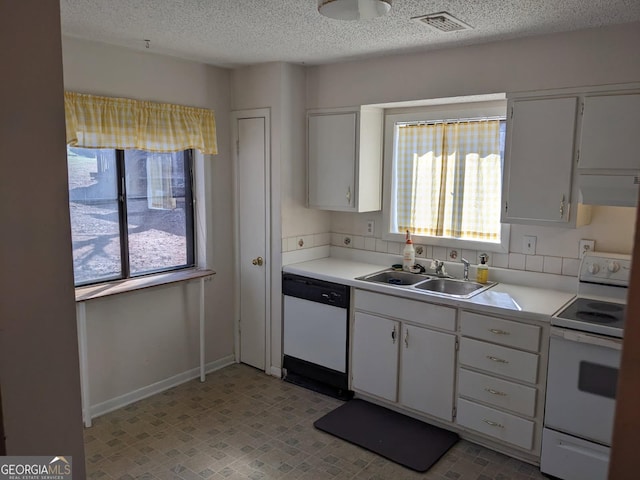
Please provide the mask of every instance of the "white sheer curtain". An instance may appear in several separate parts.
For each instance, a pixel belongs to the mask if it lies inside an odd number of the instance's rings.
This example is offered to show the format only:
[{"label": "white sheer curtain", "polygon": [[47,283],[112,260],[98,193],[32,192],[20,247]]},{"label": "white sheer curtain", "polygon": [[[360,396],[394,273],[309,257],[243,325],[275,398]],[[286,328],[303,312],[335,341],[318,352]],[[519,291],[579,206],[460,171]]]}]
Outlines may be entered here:
[{"label": "white sheer curtain", "polygon": [[502,166],[500,147],[500,120],[469,121],[396,126],[395,171],[396,210],[395,214],[397,232],[408,230],[418,235],[439,236],[488,241],[500,241],[500,213]]}]

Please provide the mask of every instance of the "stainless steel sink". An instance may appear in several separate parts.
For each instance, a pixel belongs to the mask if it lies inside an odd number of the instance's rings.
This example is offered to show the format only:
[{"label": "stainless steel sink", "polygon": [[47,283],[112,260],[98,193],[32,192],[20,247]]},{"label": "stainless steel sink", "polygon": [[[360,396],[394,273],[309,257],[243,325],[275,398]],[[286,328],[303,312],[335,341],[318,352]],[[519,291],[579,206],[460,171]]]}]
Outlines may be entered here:
[{"label": "stainless steel sink", "polygon": [[418,284],[415,288],[426,291],[445,295],[458,298],[469,298],[489,288],[496,284],[490,282],[485,284],[455,279],[437,278]]},{"label": "stainless steel sink", "polygon": [[359,277],[357,279],[366,281],[393,285],[408,286],[423,282],[432,278],[426,275],[410,273],[409,272],[390,270],[380,272]]}]

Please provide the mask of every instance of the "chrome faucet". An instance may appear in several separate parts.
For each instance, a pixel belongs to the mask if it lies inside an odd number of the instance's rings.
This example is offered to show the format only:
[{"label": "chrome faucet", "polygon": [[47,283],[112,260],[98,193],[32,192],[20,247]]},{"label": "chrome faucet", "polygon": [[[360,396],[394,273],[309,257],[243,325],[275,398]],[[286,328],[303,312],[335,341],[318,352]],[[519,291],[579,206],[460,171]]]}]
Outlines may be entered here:
[{"label": "chrome faucet", "polygon": [[439,276],[443,276],[447,274],[445,273],[444,268],[444,262],[436,259],[434,259],[432,263],[431,268],[435,268],[435,274]]},{"label": "chrome faucet", "polygon": [[463,278],[466,281],[470,280],[469,279],[469,270],[470,262],[467,260],[463,258],[461,258],[461,262],[462,262],[464,267]]}]

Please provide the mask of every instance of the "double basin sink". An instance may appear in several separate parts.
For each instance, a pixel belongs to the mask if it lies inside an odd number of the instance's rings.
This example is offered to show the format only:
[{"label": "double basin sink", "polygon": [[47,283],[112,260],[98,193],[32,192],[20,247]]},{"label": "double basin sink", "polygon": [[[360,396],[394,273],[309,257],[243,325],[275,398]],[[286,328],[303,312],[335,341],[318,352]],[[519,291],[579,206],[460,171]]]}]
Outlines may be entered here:
[{"label": "double basin sink", "polygon": [[370,282],[414,289],[455,298],[469,298],[493,286],[495,283],[490,282],[483,284],[471,281],[427,275],[389,269],[360,277],[356,279]]}]

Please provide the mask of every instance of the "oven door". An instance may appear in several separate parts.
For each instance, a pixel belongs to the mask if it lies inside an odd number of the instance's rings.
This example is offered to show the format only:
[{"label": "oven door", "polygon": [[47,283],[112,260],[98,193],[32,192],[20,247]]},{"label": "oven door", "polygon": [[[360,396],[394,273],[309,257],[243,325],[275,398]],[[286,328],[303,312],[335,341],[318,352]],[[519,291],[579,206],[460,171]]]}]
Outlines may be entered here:
[{"label": "oven door", "polygon": [[622,340],[553,327],[551,327],[545,418],[545,426],[553,429],[606,445],[611,444],[615,407],[615,399],[621,352]]}]

